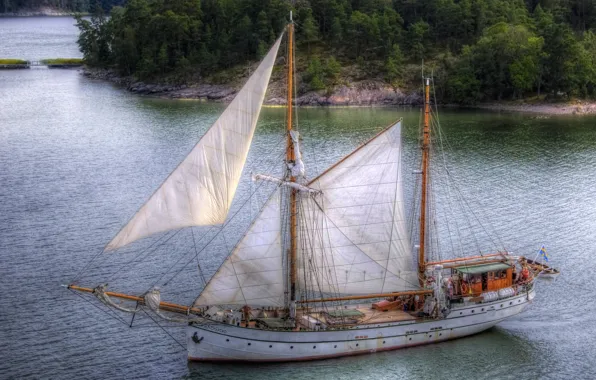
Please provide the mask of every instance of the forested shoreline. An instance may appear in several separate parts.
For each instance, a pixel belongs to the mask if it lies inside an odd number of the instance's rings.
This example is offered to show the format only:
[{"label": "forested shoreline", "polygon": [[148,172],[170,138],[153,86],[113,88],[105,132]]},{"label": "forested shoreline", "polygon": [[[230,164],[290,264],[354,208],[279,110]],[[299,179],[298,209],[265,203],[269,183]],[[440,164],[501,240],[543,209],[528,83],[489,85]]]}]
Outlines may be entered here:
[{"label": "forested shoreline", "polygon": [[120,6],[125,4],[127,0],[0,0],[0,17],[4,14],[33,14],[42,13],[59,14],[86,13],[93,12],[99,5],[103,10],[108,11],[114,6]]},{"label": "forested shoreline", "polygon": [[[582,99],[596,98],[596,36],[592,30],[596,25],[596,4],[587,0],[298,0],[130,0],[123,6],[110,7],[115,1],[103,0],[91,20],[79,18],[77,24],[81,31],[79,44],[89,67],[111,68],[119,75],[150,83],[196,83],[227,84],[242,78],[268,49],[287,23],[290,10],[294,11],[297,46],[297,68],[300,75],[299,93],[331,93],[340,86],[370,80],[407,92],[420,86],[421,64],[435,78],[437,99],[441,102],[463,104],[524,99],[530,101]],[[88,0],[61,0],[72,4]],[[25,2],[34,0],[7,0]]]}]

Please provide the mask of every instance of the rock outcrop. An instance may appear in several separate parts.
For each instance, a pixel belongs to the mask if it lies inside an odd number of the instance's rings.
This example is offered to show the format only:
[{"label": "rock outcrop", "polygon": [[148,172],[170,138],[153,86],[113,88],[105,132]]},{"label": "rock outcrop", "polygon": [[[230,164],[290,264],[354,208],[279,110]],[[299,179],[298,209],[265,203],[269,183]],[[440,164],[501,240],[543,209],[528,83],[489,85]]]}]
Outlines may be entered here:
[{"label": "rock outcrop", "polygon": [[[301,106],[362,106],[385,105],[422,105],[422,96],[415,92],[407,94],[398,89],[394,89],[381,81],[367,80],[338,86],[331,91],[308,92],[296,98],[296,103]],[[231,101],[239,89],[238,87],[214,84],[190,84],[186,85],[150,84],[135,80],[131,77],[122,77],[110,70],[100,69],[86,69],[82,70],[85,76],[94,79],[106,80],[121,86],[134,93],[168,98],[191,99],[201,99],[226,102]],[[275,105],[286,105],[286,100],[284,96],[284,83],[280,80],[271,82],[264,104]]]}]

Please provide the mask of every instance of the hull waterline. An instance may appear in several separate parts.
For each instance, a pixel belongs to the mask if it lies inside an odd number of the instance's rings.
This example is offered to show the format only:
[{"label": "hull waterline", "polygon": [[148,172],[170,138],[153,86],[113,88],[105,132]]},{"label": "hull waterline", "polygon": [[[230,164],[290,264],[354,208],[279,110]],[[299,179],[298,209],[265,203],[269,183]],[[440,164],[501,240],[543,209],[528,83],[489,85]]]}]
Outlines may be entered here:
[{"label": "hull waterline", "polygon": [[503,320],[518,314],[530,304],[535,295],[534,288],[528,292],[492,302],[465,305],[453,307],[446,318],[371,325],[362,325],[350,329],[317,331],[278,331],[239,327],[220,323],[194,324],[187,328],[188,359],[192,361],[223,362],[277,362],[304,361],[365,354],[436,343],[472,335],[487,330]]}]

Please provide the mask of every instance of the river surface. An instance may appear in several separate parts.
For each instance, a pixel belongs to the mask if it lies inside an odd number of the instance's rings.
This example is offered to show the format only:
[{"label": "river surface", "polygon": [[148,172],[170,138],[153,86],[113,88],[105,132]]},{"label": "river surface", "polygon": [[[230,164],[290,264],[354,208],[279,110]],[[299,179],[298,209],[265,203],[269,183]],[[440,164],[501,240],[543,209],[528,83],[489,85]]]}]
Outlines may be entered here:
[{"label": "river surface", "polygon": [[[0,378],[53,378],[102,379],[110,378],[365,379],[483,379],[592,378],[596,372],[596,280],[596,119],[592,117],[538,117],[534,115],[440,110],[444,150],[433,157],[434,168],[448,167],[451,183],[438,169],[432,183],[436,202],[437,246],[443,257],[505,249],[532,257],[544,243],[552,264],[563,271],[557,281],[538,281],[536,299],[527,311],[475,336],[439,344],[368,355],[314,362],[267,365],[188,364],[182,328],[163,324],[163,329],[141,314],[130,329],[130,315],[110,314],[95,298],[83,298],[61,287],[76,278],[83,286],[109,282],[111,289],[138,292],[158,281],[166,299],[190,304],[202,286],[195,264],[184,267],[194,244],[188,230],[180,233],[156,252],[138,257],[147,242],[114,254],[100,254],[101,250],[187,153],[223,110],[223,105],[191,101],[154,99],[133,95],[104,82],[89,80],[74,70],[32,69],[0,72],[0,317]],[[418,154],[418,109],[367,108],[309,109],[298,110],[308,174],[320,172],[381,128],[403,116],[405,128],[404,153],[408,173],[416,167]],[[32,59],[80,55],[75,47],[76,31],[70,18],[0,19],[0,57]],[[262,113],[246,170],[274,171],[281,166],[275,157],[283,136],[284,109],[264,108]],[[243,229],[239,224],[199,253],[199,261],[207,278],[214,272]],[[247,181],[240,186],[234,210],[248,203],[248,218],[256,212],[259,196],[247,197],[254,185]],[[192,233],[209,241],[211,231],[199,228]],[[414,187],[411,172],[405,186]],[[412,199],[413,191],[406,189],[406,200]],[[456,211],[457,203],[469,213]]]}]

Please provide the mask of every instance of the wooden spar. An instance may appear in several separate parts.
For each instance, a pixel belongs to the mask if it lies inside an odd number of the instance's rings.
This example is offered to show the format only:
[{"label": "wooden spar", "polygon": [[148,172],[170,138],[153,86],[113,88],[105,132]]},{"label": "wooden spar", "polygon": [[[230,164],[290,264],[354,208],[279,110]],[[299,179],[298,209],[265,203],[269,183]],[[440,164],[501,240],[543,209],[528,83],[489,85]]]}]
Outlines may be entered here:
[{"label": "wooden spar", "polygon": [[427,262],[426,264],[427,266],[434,265],[444,264],[449,263],[453,263],[471,261],[476,259],[489,258],[501,256],[505,258],[506,259],[512,259],[513,257],[508,255],[507,253],[495,253],[493,254],[479,255],[460,258],[451,259],[431,262]]},{"label": "wooden spar", "polygon": [[369,299],[376,298],[391,297],[413,295],[425,295],[434,293],[432,289],[426,289],[428,290],[407,291],[403,292],[383,293],[372,294],[364,295],[350,296],[330,298],[309,300],[297,301],[295,302],[299,303],[311,303],[322,302],[339,301],[350,300]]},{"label": "wooden spar", "polygon": [[[182,314],[195,313],[199,313],[203,310],[196,308],[190,308],[186,306],[167,302],[160,302],[160,309],[171,312],[174,312]],[[144,298],[139,296],[130,295],[116,292],[106,291],[105,294],[110,297],[128,300],[137,302],[140,304],[144,304]],[[94,289],[90,288],[82,287],[75,285],[71,284],[66,288],[73,290],[82,292],[93,293]]]},{"label": "wooden spar", "polygon": [[496,259],[481,261],[477,261],[466,263],[451,263],[443,265],[443,269],[449,269],[467,267],[472,267],[486,264],[501,263],[509,265],[513,265],[511,263],[506,260],[500,259],[494,258]]},{"label": "wooden spar", "polygon": [[430,130],[429,125],[430,108],[429,99],[429,78],[425,78],[425,97],[424,120],[422,151],[422,172],[421,195],[420,228],[419,249],[418,268],[420,285],[424,286],[425,260],[426,221],[427,197],[427,186],[429,151]]},{"label": "wooden spar", "polygon": [[[293,39],[294,25],[291,19],[288,28],[288,47],[287,98],[287,146],[286,159],[288,163],[294,162],[295,158],[292,139],[290,132],[292,130],[293,92]],[[297,235],[296,231],[297,227],[296,219],[297,217],[296,190],[292,189],[290,193],[290,248],[288,261],[290,266],[289,270],[290,276],[290,301],[296,301],[296,288],[297,270],[296,266],[297,256]],[[290,181],[295,183],[295,177],[291,176]]]}]

